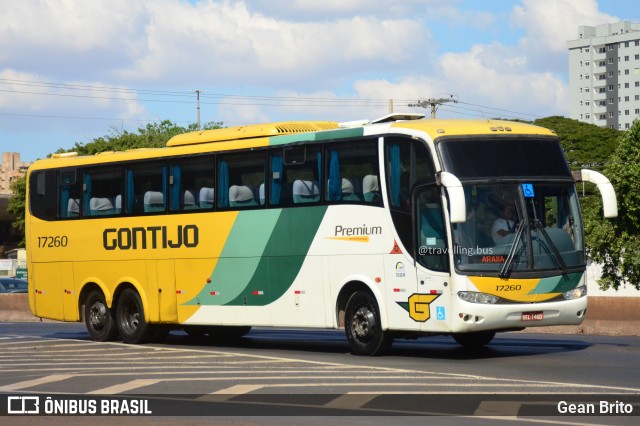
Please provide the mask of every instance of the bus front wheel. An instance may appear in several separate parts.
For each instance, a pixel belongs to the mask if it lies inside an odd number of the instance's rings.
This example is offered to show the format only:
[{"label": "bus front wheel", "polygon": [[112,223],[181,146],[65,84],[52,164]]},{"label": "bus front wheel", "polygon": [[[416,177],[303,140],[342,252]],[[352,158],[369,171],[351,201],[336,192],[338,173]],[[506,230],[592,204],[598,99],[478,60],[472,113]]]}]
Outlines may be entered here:
[{"label": "bus front wheel", "polygon": [[118,331],[112,311],[108,307],[103,293],[97,290],[93,290],[88,295],[85,301],[84,308],[84,318],[86,327],[92,340],[100,342],[112,341],[117,337]]},{"label": "bus front wheel", "polygon": [[147,341],[154,337],[156,330],[149,324],[145,321],[144,314],[144,308],[140,296],[135,290],[129,288],[124,290],[118,299],[116,307],[116,321],[119,333],[125,343],[142,343]]},{"label": "bus front wheel", "polygon": [[369,292],[359,291],[352,295],[347,304],[345,314],[345,331],[350,346],[354,354],[370,356],[382,354],[388,350],[393,343],[393,334],[382,329],[379,309],[374,297]]},{"label": "bus front wheel", "polygon": [[489,344],[493,339],[496,333],[492,331],[484,331],[480,332],[458,333],[453,334],[453,337],[456,342],[465,348],[472,349],[477,349]]}]

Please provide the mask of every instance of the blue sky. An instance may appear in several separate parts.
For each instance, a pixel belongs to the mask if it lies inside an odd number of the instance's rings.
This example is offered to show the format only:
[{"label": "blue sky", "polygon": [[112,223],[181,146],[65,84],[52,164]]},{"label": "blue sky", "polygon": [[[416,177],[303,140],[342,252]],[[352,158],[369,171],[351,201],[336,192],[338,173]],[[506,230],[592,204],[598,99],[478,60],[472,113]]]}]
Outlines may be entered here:
[{"label": "blue sky", "polygon": [[640,3],[636,0],[509,0],[480,1],[464,0],[302,0],[191,1],[179,0],[71,0],[65,1],[23,0],[4,2],[0,22],[0,151],[20,152],[23,161],[29,161],[112,132],[133,131],[147,123],[167,119],[184,126],[196,121],[195,89],[201,90],[201,121],[220,121],[230,126],[255,122],[316,119],[347,121],[382,116],[388,112],[388,99],[393,99],[395,111],[426,112],[406,105],[426,98],[452,96],[461,102],[440,107],[438,117],[504,117],[530,119],[552,115],[568,115],[568,53],[565,41],[577,38],[577,25],[595,25],[626,20],[640,23]]}]

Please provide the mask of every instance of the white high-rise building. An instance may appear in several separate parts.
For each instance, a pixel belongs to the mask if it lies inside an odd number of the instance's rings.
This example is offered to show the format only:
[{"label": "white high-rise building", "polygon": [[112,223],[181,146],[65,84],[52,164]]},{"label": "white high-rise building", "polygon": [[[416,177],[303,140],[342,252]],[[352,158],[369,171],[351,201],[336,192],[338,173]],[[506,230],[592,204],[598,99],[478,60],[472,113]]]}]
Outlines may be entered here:
[{"label": "white high-rise building", "polygon": [[633,120],[640,117],[640,23],[618,22],[619,23],[579,27],[579,39],[568,41],[569,55],[569,80],[570,102],[569,112],[570,118],[604,127],[622,130],[629,129]]}]

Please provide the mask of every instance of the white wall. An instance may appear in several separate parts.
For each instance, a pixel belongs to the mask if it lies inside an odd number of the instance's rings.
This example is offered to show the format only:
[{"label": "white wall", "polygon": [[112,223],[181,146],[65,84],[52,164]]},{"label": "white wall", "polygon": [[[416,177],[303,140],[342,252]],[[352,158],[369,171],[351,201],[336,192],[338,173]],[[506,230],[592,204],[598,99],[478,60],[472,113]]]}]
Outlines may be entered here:
[{"label": "white wall", "polygon": [[586,277],[587,281],[587,294],[590,296],[624,297],[640,297],[640,290],[635,289],[633,285],[628,284],[621,286],[617,291],[613,289],[609,289],[605,291],[600,290],[597,280],[601,277],[602,269],[600,264],[589,261],[587,265]]}]

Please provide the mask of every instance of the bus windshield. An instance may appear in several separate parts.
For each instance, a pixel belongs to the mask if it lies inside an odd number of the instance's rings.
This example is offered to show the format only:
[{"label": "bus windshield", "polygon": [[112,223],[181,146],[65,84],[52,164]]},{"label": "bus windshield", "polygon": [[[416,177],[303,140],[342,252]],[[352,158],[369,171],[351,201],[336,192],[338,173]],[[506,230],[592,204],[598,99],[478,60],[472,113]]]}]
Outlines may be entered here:
[{"label": "bus windshield", "polygon": [[468,205],[466,222],[453,225],[453,249],[456,267],[459,271],[495,273],[505,278],[512,273],[540,271],[565,272],[569,269],[583,268],[585,264],[582,224],[575,187],[572,183],[533,182],[529,183],[463,184]]}]

